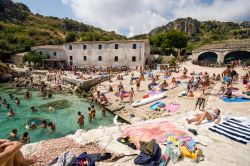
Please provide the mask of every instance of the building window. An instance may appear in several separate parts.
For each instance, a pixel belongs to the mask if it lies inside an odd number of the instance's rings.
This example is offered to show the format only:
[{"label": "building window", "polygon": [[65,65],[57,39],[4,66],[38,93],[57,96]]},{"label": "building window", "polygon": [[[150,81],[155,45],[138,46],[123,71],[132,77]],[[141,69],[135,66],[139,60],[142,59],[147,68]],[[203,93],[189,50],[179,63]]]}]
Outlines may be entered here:
[{"label": "building window", "polygon": [[39,54],[42,55],[42,51],[39,51]]},{"label": "building window", "polygon": [[99,45],[99,49],[102,49],[102,45]]},{"label": "building window", "polygon": [[114,59],[116,61],[118,61],[118,56],[115,56]]},{"label": "building window", "polygon": [[135,62],[136,61],[136,57],[134,56],[132,56],[132,61]]},{"label": "building window", "polygon": [[102,56],[99,56],[98,59],[100,61],[102,61]]},{"label": "building window", "polygon": [[72,45],[69,45],[69,50],[72,50]]},{"label": "building window", "polygon": [[73,60],[73,58],[74,57],[70,56],[70,60]]},{"label": "building window", "polygon": [[70,61],[70,66],[73,66],[73,61]]},{"label": "building window", "polygon": [[133,49],[136,49],[137,45],[135,44],[133,44]]},{"label": "building window", "polygon": [[53,53],[55,57],[57,54],[56,52]]},{"label": "building window", "polygon": [[84,50],[87,49],[87,45],[83,45],[83,48]]},{"label": "building window", "polygon": [[87,56],[84,56],[83,59],[85,62],[87,60]]},{"label": "building window", "polygon": [[118,49],[119,45],[117,44],[115,44],[115,49]]}]

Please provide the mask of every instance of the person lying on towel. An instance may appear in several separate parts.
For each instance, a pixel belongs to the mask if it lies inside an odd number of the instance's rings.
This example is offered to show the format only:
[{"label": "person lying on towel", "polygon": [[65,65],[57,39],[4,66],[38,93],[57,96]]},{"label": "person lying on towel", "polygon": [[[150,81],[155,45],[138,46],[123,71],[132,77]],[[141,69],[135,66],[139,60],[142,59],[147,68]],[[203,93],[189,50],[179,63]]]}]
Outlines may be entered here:
[{"label": "person lying on towel", "polygon": [[192,122],[196,122],[195,125],[197,125],[197,126],[201,124],[205,119],[211,122],[213,121],[216,125],[217,124],[220,122],[221,118],[220,113],[222,112],[217,108],[215,109],[214,109],[211,111],[205,111],[204,113],[200,114],[196,114],[194,118],[190,119],[186,119],[186,120],[188,123],[189,124],[194,123]]}]

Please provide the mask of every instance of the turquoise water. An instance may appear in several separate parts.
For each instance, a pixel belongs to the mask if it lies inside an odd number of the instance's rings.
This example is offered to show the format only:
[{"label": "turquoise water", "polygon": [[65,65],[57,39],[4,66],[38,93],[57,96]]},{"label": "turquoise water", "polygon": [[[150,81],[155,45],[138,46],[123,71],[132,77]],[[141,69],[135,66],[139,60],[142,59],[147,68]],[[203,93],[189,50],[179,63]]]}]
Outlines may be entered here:
[{"label": "turquoise water", "polygon": [[[83,98],[78,97],[78,96],[66,93],[62,93],[54,94],[51,99],[45,98],[40,97],[38,91],[30,91],[32,94],[32,98],[29,100],[24,99],[24,95],[27,90],[20,88],[14,88],[6,84],[0,84],[0,95],[3,99],[7,99],[7,101],[16,114],[13,118],[7,118],[7,108],[0,102],[1,105],[0,110],[0,138],[6,138],[13,128],[18,128],[18,136],[21,137],[24,131],[28,131],[31,139],[31,142],[35,142],[48,139],[61,137],[62,136],[73,133],[80,128],[76,121],[77,116],[77,112],[80,111],[84,114],[85,118],[85,124],[83,128],[87,130],[97,128],[101,125],[108,125],[113,123],[113,115],[107,111],[104,118],[98,106],[95,106],[96,110],[96,119],[89,123],[88,120],[88,113],[87,108],[90,104]],[[29,120],[34,119],[52,121],[56,126],[56,131],[53,133],[49,133],[48,129],[43,129],[39,128],[30,130],[26,130],[25,126]],[[16,97],[17,97],[21,100],[21,104],[17,106],[14,99],[12,101],[9,97],[9,93],[11,93]],[[48,108],[49,104],[55,108],[55,112],[48,112]],[[30,107],[34,105],[38,112],[32,113]]]}]

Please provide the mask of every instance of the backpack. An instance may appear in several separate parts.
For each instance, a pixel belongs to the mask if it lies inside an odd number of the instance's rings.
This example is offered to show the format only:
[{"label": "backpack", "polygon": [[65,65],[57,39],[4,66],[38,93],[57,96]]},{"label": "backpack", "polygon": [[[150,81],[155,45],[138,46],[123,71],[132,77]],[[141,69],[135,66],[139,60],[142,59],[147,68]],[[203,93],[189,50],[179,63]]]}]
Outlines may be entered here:
[{"label": "backpack", "polygon": [[77,157],[72,165],[73,166],[95,166],[95,163],[87,153],[83,153],[81,154]]}]

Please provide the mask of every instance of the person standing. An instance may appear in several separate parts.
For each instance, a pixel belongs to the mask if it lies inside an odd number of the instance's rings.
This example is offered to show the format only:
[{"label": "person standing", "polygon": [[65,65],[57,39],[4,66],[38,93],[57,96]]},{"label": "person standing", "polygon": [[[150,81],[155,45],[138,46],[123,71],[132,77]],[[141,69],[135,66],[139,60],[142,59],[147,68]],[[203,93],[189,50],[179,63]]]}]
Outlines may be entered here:
[{"label": "person standing", "polygon": [[94,106],[94,105],[91,106],[92,118],[95,119],[96,117],[96,110]]},{"label": "person standing", "polygon": [[91,124],[92,118],[92,114],[91,107],[88,107],[88,119]]},{"label": "person standing", "polygon": [[84,114],[83,116],[81,112],[78,112],[77,122],[81,128],[82,127],[84,126]]},{"label": "person standing", "polygon": [[132,104],[134,95],[135,95],[134,92],[134,91],[132,87],[131,90],[129,92],[129,104]]}]

